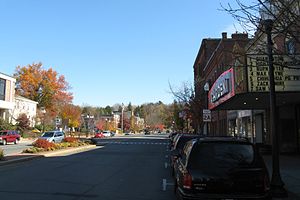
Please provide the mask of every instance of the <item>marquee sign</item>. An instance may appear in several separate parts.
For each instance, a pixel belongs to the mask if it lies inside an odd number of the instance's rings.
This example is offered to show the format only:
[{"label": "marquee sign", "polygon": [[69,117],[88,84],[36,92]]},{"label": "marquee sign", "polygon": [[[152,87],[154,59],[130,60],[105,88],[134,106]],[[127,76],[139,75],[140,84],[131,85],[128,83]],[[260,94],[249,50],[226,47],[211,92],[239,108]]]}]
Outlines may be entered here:
[{"label": "marquee sign", "polygon": [[[274,72],[275,90],[279,92],[290,91],[300,91],[300,63],[296,63],[292,62],[290,57],[278,55],[273,55],[274,61],[273,60],[274,67]],[[268,57],[265,55],[248,55],[247,60],[248,84],[248,92],[269,92],[269,76]]]},{"label": "marquee sign", "polygon": [[213,85],[208,94],[209,105],[209,109],[212,109],[218,105],[222,103],[230,98],[235,95],[234,88],[234,83],[233,68],[231,68],[220,75]]}]

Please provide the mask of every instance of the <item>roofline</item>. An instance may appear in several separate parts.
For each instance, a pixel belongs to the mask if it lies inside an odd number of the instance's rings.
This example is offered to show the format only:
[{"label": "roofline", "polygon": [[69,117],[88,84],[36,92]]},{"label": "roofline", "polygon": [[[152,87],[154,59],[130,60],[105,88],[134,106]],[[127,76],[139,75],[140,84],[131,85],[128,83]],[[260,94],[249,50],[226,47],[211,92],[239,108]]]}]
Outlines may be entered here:
[{"label": "roofline", "polygon": [[15,95],[15,99],[22,99],[32,103],[38,104],[38,102],[36,101],[34,101],[25,97],[19,95]]},{"label": "roofline", "polygon": [[15,80],[16,82],[16,78],[13,77],[13,76],[5,74],[5,73],[0,72],[0,78],[1,76],[1,75],[6,76],[10,79]]}]

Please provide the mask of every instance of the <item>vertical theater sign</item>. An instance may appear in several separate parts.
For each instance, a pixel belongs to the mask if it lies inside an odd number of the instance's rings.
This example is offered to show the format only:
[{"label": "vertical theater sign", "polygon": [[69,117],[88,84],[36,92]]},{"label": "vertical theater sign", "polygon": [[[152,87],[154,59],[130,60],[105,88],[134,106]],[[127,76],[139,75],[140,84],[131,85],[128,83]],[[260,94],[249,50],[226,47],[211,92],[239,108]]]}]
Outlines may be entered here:
[{"label": "vertical theater sign", "polygon": [[234,84],[234,73],[233,68],[230,68],[230,69],[222,73],[214,83],[211,88],[208,94],[209,105],[208,106],[209,109],[213,109],[214,108],[220,104],[226,101],[235,95]]}]

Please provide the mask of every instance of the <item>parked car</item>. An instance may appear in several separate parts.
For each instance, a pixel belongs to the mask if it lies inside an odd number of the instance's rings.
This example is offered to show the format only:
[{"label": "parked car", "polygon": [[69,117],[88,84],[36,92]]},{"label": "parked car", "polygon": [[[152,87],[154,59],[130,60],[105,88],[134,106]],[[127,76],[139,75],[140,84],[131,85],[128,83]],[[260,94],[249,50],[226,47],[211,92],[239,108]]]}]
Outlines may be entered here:
[{"label": "parked car", "polygon": [[181,137],[179,136],[183,134],[181,133],[176,133],[178,134],[174,134],[170,139],[169,149],[171,149],[169,150],[173,149],[173,148],[178,137]]},{"label": "parked car", "polygon": [[97,132],[94,137],[95,138],[101,138],[105,137],[103,133],[101,132]]},{"label": "parked car", "polygon": [[14,142],[12,143],[17,144],[20,140],[21,137],[16,130],[4,130],[0,131],[0,142],[2,145],[6,145],[7,143]]},{"label": "parked car", "polygon": [[216,137],[211,138],[207,137],[192,140],[186,143],[182,155],[178,154],[179,157],[174,164],[175,176],[175,190],[176,194],[179,199],[263,199],[270,199],[270,188],[268,172],[263,159],[254,145],[244,139]]},{"label": "parked car", "polygon": [[64,132],[60,131],[56,131],[57,130],[53,131],[48,131],[43,133],[40,138],[46,140],[50,142],[57,143],[62,142],[62,141],[65,137],[65,136]]},{"label": "parked car", "polygon": [[172,175],[174,175],[174,171],[173,167],[174,163],[178,157],[178,156],[182,155],[184,146],[186,143],[187,142],[193,139],[200,137],[200,135],[192,134],[179,134],[175,141],[174,140],[174,145],[172,146],[170,160],[171,158],[171,165]]},{"label": "parked car", "polygon": [[150,131],[147,129],[144,130],[144,135],[150,135]]},{"label": "parked car", "polygon": [[112,135],[110,131],[102,131],[102,134],[106,137],[111,137]]}]

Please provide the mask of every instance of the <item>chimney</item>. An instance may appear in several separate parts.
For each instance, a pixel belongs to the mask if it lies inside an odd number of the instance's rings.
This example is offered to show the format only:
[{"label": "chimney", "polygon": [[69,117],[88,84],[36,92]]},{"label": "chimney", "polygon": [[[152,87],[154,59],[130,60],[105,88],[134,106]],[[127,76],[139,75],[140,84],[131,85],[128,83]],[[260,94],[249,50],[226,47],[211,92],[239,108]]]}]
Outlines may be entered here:
[{"label": "chimney", "polygon": [[235,33],[231,35],[232,39],[235,40],[247,40],[248,38],[248,34],[246,33]]},{"label": "chimney", "polygon": [[222,39],[227,39],[227,32],[222,32]]}]

